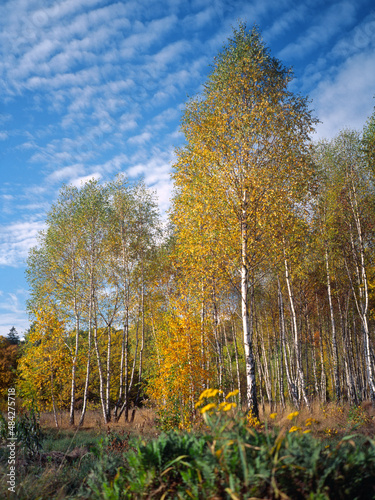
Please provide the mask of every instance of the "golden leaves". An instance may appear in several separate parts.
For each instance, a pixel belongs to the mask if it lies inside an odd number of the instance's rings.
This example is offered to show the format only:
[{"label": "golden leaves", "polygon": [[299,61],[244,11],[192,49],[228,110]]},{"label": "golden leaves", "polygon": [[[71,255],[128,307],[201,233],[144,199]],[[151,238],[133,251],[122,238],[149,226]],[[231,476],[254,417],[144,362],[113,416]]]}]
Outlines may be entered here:
[{"label": "golden leaves", "polygon": [[51,307],[46,306],[42,309],[35,311],[36,320],[29,336],[23,356],[20,360],[19,367],[20,376],[19,385],[20,392],[26,401],[34,400],[38,403],[42,403],[46,408],[50,408],[53,397],[57,398],[68,397],[69,383],[71,367],[71,356],[66,342],[67,338],[64,322],[59,319]]}]

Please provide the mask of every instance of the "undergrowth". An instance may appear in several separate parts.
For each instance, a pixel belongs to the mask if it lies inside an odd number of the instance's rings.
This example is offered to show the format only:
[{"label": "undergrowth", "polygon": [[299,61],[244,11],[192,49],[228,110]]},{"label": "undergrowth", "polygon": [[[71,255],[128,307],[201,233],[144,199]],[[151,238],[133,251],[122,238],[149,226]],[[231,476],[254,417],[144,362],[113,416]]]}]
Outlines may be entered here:
[{"label": "undergrowth", "polygon": [[[44,434],[40,425],[39,418],[39,414],[36,409],[32,406],[28,411],[24,411],[17,415],[12,426],[12,435],[17,443],[18,448],[26,455],[30,456],[38,454],[42,448],[42,443],[44,438]],[[10,428],[9,424],[1,412],[0,417],[0,439],[6,443],[10,435]]]},{"label": "undergrowth", "polygon": [[[103,464],[94,469],[79,498],[118,500],[123,499],[226,499],[238,500],[251,499],[367,500],[375,498],[375,440],[352,434],[336,439],[327,440],[314,437],[311,432],[312,419],[306,419],[304,425],[297,425],[298,412],[288,414],[289,428],[268,427],[255,421],[253,416],[232,413],[236,404],[218,400],[219,392],[207,390],[198,403],[205,425],[199,433],[169,431],[148,442],[140,441],[128,451],[121,466],[105,475]],[[256,424],[251,427],[249,421]]]},{"label": "undergrowth", "polygon": [[[248,500],[252,499],[309,500],[375,500],[375,441],[369,431],[373,416],[362,407],[352,407],[348,413],[332,405],[324,408],[323,417],[305,410],[270,414],[265,418],[257,419],[250,413],[241,413],[231,401],[235,393],[225,396],[217,390],[206,390],[201,396],[196,406],[201,422],[193,431],[169,430],[152,439],[147,432],[138,438],[125,427],[108,429],[100,434],[97,430],[45,429],[40,436],[37,415],[23,415],[23,425],[17,424],[20,451],[17,462],[16,496],[11,496],[4,483],[0,488],[0,498],[13,498],[29,500],[71,499],[82,500],[161,499]],[[7,470],[7,451],[3,442],[0,457],[1,472],[5,475]],[[83,451],[75,459],[69,455],[74,449]],[[5,432],[5,418],[0,431]],[[22,431],[29,437],[22,439]],[[34,442],[40,442],[43,446],[36,446]],[[365,434],[356,433],[365,429]]]}]

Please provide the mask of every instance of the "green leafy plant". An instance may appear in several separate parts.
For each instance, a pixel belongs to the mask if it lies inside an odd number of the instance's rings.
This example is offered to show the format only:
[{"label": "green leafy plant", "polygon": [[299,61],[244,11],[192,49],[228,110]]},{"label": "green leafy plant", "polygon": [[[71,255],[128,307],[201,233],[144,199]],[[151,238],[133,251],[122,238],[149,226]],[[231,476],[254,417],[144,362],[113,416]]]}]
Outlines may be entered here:
[{"label": "green leafy plant", "polygon": [[39,414],[36,409],[32,406],[28,411],[19,415],[16,419],[15,429],[17,442],[28,455],[34,455],[39,453],[42,447],[44,436],[39,420]]},{"label": "green leafy plant", "polygon": [[175,400],[170,403],[168,407],[160,406],[157,410],[157,416],[155,422],[158,428],[165,432],[174,429],[178,428],[182,421],[183,416],[181,410],[178,399],[176,397]]},{"label": "green leafy plant", "polygon": [[[375,475],[375,441],[354,435],[346,436],[339,441],[335,440],[326,441],[315,437],[309,432],[295,426],[297,430],[272,428],[268,430],[267,425],[251,427],[247,414],[232,414],[233,405],[228,409],[228,398],[221,402],[216,400],[220,394],[214,390],[206,390],[196,405],[203,417],[205,426],[201,433],[169,431],[148,442],[139,441],[134,448],[125,454],[122,466],[109,475],[102,469],[101,473],[92,475],[92,498],[103,498],[112,500],[152,498],[159,499],[196,499],[200,498],[247,499],[252,498],[325,500],[329,499],[342,500],[375,498],[375,492],[372,479]],[[291,423],[299,413],[295,412],[290,415]]]},{"label": "green leafy plant", "polygon": [[363,407],[359,405],[360,406],[354,406],[350,408],[348,416],[348,421],[355,426],[361,426],[369,422],[371,420],[370,419]]},{"label": "green leafy plant", "polygon": [[[44,435],[39,422],[39,414],[35,408],[32,405],[29,410],[18,414],[15,419],[14,434],[17,444],[26,454],[30,456],[38,454],[42,448],[42,446]],[[0,412],[0,437],[2,440],[6,440],[9,434],[8,423],[3,415]]]}]

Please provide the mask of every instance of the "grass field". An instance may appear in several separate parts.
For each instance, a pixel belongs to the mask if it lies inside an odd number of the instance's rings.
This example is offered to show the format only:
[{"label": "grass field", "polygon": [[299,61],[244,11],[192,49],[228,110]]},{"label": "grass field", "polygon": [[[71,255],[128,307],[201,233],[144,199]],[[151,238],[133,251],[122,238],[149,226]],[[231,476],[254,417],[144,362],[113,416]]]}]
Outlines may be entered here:
[{"label": "grass field", "polygon": [[[122,422],[103,425],[99,411],[89,411],[84,427],[78,429],[68,427],[68,414],[60,414],[57,427],[52,414],[45,413],[40,414],[40,425],[43,435],[40,449],[18,445],[15,467],[15,493],[9,491],[7,482],[9,451],[4,440],[0,452],[0,468],[3,478],[0,488],[0,498],[37,499],[94,498],[98,499],[143,498],[203,498],[207,499],[278,498],[285,500],[289,498],[330,499],[375,499],[375,491],[368,485],[369,477],[375,477],[375,410],[369,403],[355,408],[331,404],[324,407],[315,404],[310,410],[304,408],[297,414],[291,407],[271,414],[268,406],[261,410],[260,422],[235,418],[234,414],[224,415],[214,412],[204,420],[198,419],[190,433],[183,431],[164,434],[155,426],[155,412],[151,409],[139,409],[132,424]],[[321,479],[330,466],[333,470],[327,476],[326,483]]]}]

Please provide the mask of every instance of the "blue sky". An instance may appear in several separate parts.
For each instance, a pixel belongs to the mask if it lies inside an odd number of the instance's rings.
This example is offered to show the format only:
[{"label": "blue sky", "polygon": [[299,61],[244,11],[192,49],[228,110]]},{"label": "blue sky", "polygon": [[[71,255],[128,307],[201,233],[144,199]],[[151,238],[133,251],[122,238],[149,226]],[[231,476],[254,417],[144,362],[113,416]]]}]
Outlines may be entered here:
[{"label": "blue sky", "polygon": [[371,0],[342,1],[296,0],[154,0],[120,1],[98,0],[1,0],[0,11],[0,205],[0,335],[6,335],[14,324],[21,335],[29,326],[24,304],[28,294],[24,271],[28,249],[36,243],[37,232],[43,229],[45,215],[64,183],[77,185],[92,177],[105,181],[124,171],[131,180],[143,175],[148,186],[156,190],[162,211],[168,208],[171,185],[169,175],[174,158],[174,149],[184,142],[179,129],[181,112],[188,97],[198,93],[206,79],[214,56],[219,52],[240,19],[250,27],[256,23],[272,53],[286,65],[294,67],[295,77],[290,89],[310,97],[315,114],[322,122],[317,129],[316,138],[334,136],[341,128],[348,127],[360,130],[373,110],[375,89],[375,8]]}]

